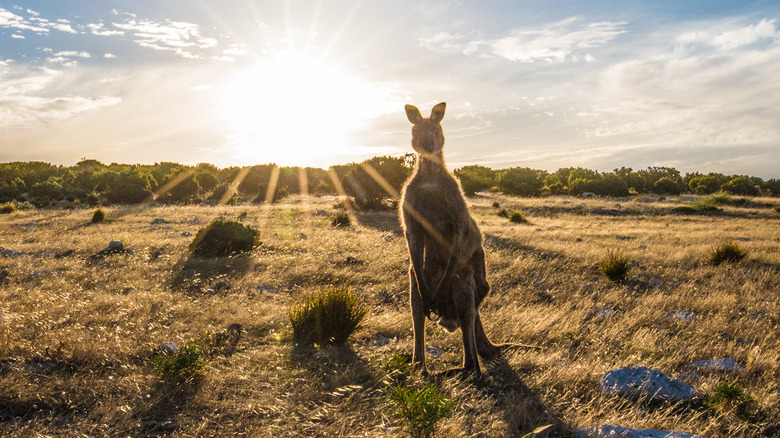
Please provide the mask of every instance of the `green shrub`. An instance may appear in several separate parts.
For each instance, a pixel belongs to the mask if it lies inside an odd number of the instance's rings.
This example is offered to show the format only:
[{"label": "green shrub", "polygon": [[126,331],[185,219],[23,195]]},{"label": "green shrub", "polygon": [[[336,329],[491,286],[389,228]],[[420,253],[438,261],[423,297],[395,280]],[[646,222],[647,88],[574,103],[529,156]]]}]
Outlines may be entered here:
[{"label": "green shrub", "polygon": [[738,263],[746,257],[748,253],[739,244],[732,242],[724,243],[717,246],[711,251],[708,259],[709,263],[714,265],[718,265],[725,262],[734,263]]},{"label": "green shrub", "polygon": [[492,207],[496,209],[500,208],[500,204],[496,201],[497,202],[493,202]]},{"label": "green shrub", "polygon": [[606,259],[602,260],[599,265],[600,270],[612,281],[621,282],[625,280],[631,268],[630,262],[626,256],[618,252],[610,252]]},{"label": "green shrub", "polygon": [[387,385],[392,386],[404,383],[408,377],[412,374],[412,368],[409,359],[406,355],[398,353],[391,357],[384,365],[384,371],[386,372],[386,376],[384,382]]},{"label": "green shrub", "polygon": [[508,218],[509,216],[509,214],[507,210],[506,209],[502,209],[496,214],[500,217]]},{"label": "green shrub", "polygon": [[714,394],[704,398],[704,405],[710,408],[721,410],[727,410],[733,412],[737,418],[747,421],[760,420],[763,415],[755,399],[746,393],[743,389],[736,385],[724,382],[715,388]]},{"label": "green shrub", "polygon": [[233,221],[215,220],[206,227],[199,230],[195,238],[188,248],[193,255],[200,257],[219,257],[244,252],[250,252],[257,244],[258,232],[254,229],[239,222]]},{"label": "green shrub", "polygon": [[391,389],[389,401],[392,415],[402,420],[401,428],[414,438],[435,437],[440,421],[449,416],[452,408],[452,402],[433,384],[420,389],[408,388],[400,385]]},{"label": "green shrub", "polygon": [[349,216],[346,212],[342,212],[332,217],[331,221],[331,225],[335,227],[348,227],[352,224]]},{"label": "green shrub", "polygon": [[528,224],[529,222],[523,214],[519,211],[515,210],[513,212],[509,218],[510,221],[514,223],[523,224]]},{"label": "green shrub", "polygon": [[301,301],[291,306],[288,310],[288,314],[293,331],[293,338],[297,344],[315,344],[324,345],[345,343],[350,335],[360,327],[368,309],[357,294],[353,293],[347,285],[334,287],[314,293],[306,294]]},{"label": "green shrub", "polygon": [[92,223],[102,223],[105,219],[105,213],[102,209],[99,208],[94,211],[91,220]]},{"label": "green shrub", "polygon": [[193,343],[188,343],[178,353],[171,355],[160,354],[153,357],[151,362],[155,365],[157,373],[164,379],[175,378],[186,379],[195,375],[203,368],[205,364],[201,358],[202,352],[199,346]]},{"label": "green shrub", "polygon": [[15,204],[10,202],[6,203],[1,206],[0,207],[0,214],[8,214],[12,213],[17,210]]}]

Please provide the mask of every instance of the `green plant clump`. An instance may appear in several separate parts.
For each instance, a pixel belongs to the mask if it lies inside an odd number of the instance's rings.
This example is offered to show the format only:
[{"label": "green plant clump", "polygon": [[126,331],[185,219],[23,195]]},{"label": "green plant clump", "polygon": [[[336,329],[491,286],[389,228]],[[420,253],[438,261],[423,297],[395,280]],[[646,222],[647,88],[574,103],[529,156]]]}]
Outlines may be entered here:
[{"label": "green plant clump", "polygon": [[612,281],[621,282],[625,280],[631,269],[631,264],[627,257],[621,253],[617,252],[610,252],[606,259],[602,260],[599,265],[600,270]]},{"label": "green plant clump", "polygon": [[739,386],[724,382],[715,388],[714,394],[704,399],[704,405],[714,409],[732,411],[737,418],[746,421],[761,420],[762,413],[756,401]]},{"label": "green plant clump", "polygon": [[102,223],[105,219],[105,213],[102,209],[99,208],[94,211],[91,220],[92,223]]},{"label": "green plant clump", "polygon": [[390,405],[393,415],[402,420],[401,428],[406,431],[414,438],[422,438],[435,436],[440,422],[450,414],[452,407],[452,402],[433,384],[420,389],[408,388],[400,385],[390,389]]},{"label": "green plant clump", "polygon": [[500,217],[508,218],[509,216],[509,214],[507,210],[506,209],[502,209],[496,214]]},{"label": "green plant clump", "polygon": [[733,242],[721,244],[715,247],[711,252],[708,259],[709,263],[714,265],[718,265],[725,262],[732,263],[737,263],[743,260],[748,254],[741,246]]},{"label": "green plant clump", "polygon": [[293,331],[293,338],[297,344],[311,344],[315,343],[320,345],[339,344],[345,343],[350,335],[360,327],[368,309],[359,296],[351,291],[348,286],[344,285],[305,295],[300,302],[291,306],[288,310],[288,314]]},{"label": "green plant clump", "polygon": [[192,254],[199,257],[218,257],[227,256],[238,253],[249,252],[258,244],[258,232],[254,229],[239,222],[233,221],[215,220],[206,227],[199,230],[192,243],[190,244],[189,249]]},{"label": "green plant clump", "polygon": [[12,213],[16,210],[16,206],[12,203],[8,202],[10,203],[6,203],[1,206],[0,207],[0,214],[8,214]]},{"label": "green plant clump", "polygon": [[331,218],[331,225],[335,227],[348,227],[352,224],[349,216],[346,212],[342,212]]},{"label": "green plant clump", "polygon": [[155,366],[158,374],[164,379],[177,378],[186,379],[195,375],[204,367],[205,363],[201,358],[202,352],[199,346],[193,343],[188,343],[178,353],[171,355],[158,355],[152,358],[152,362]]},{"label": "green plant clump", "polygon": [[513,223],[524,224],[528,224],[529,222],[525,216],[519,211],[515,210],[517,211],[513,211],[513,212],[509,218],[509,220]]}]

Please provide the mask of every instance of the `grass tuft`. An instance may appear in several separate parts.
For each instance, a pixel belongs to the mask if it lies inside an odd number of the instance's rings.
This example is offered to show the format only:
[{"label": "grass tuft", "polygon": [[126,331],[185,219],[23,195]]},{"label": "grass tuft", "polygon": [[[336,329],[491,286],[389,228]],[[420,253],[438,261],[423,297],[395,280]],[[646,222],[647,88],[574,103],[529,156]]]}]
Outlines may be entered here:
[{"label": "grass tuft", "polygon": [[732,263],[737,263],[743,260],[747,255],[749,253],[736,243],[732,242],[724,243],[717,246],[711,251],[708,258],[708,262],[713,265],[718,265],[725,262]]},{"label": "grass tuft", "polygon": [[187,343],[178,353],[171,355],[160,354],[153,357],[151,362],[155,365],[157,373],[165,380],[170,379],[186,379],[194,376],[199,373],[206,363],[201,359],[202,353],[201,347],[193,343]]},{"label": "grass tuft", "polygon": [[704,405],[713,409],[732,412],[736,418],[749,422],[760,420],[763,416],[756,400],[748,394],[740,387],[732,383],[724,382],[715,388],[714,393],[704,399]]},{"label": "grass tuft", "polygon": [[509,220],[513,223],[524,224],[528,224],[529,222],[526,217],[522,214],[523,213],[515,209],[509,218]]},{"label": "grass tuft", "polygon": [[0,214],[9,214],[15,212],[17,209],[14,203],[10,202],[1,205],[0,208]]},{"label": "grass tuft", "polygon": [[351,226],[351,221],[349,216],[346,212],[342,212],[332,217],[331,221],[331,225],[335,227],[347,227]]},{"label": "grass tuft", "polygon": [[214,220],[212,223],[198,231],[197,235],[189,247],[190,252],[197,257],[217,257],[228,256],[236,253],[249,252],[258,244],[257,240],[258,232],[254,229],[235,221]]},{"label": "grass tuft", "polygon": [[100,223],[104,222],[105,218],[105,212],[101,209],[99,208],[94,211],[91,220],[92,223]]},{"label": "grass tuft", "polygon": [[409,388],[399,385],[390,389],[389,403],[393,415],[402,421],[401,429],[405,431],[413,438],[422,438],[436,436],[439,424],[442,420],[450,415],[452,408],[452,402],[435,385],[431,384],[421,389]]},{"label": "grass tuft", "polygon": [[293,331],[293,340],[299,344],[315,344],[324,345],[345,343],[351,334],[355,332],[361,325],[364,318],[368,312],[368,308],[357,294],[353,293],[347,285],[341,285],[305,295],[301,301],[291,306],[288,310],[288,315]]},{"label": "grass tuft", "polygon": [[619,282],[624,282],[631,269],[631,265],[630,262],[626,256],[619,252],[609,252],[607,258],[601,261],[598,268],[612,281]]}]

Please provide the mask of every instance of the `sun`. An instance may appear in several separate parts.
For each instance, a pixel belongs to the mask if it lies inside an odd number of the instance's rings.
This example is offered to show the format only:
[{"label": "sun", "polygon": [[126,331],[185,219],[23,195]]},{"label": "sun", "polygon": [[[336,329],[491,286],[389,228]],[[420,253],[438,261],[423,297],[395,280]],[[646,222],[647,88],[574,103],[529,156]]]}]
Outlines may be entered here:
[{"label": "sun", "polygon": [[276,163],[280,165],[327,167],[338,156],[348,156],[361,147],[354,139],[355,132],[363,127],[367,120],[392,110],[387,91],[336,65],[304,53],[280,52],[234,74],[218,88],[220,106],[219,110],[227,122],[229,146],[235,151],[235,158],[245,163]]}]

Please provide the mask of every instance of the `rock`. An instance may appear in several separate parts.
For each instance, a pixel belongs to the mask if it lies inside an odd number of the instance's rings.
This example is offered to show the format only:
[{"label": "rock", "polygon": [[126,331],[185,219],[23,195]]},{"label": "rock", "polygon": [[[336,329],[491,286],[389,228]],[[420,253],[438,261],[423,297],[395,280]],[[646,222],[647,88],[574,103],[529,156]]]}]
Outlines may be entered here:
[{"label": "rock", "polygon": [[580,285],[579,290],[580,292],[587,293],[591,292],[593,289],[593,285],[590,283],[584,283]]},{"label": "rock", "polygon": [[118,253],[124,252],[124,246],[122,241],[110,241],[107,247],[101,250],[98,254],[103,255]]},{"label": "rock", "polygon": [[621,216],[624,214],[623,213],[619,211],[614,209],[598,208],[594,210],[593,209],[593,214],[611,216]]},{"label": "rock", "polygon": [[425,352],[426,354],[436,358],[440,357],[445,354],[445,351],[439,348],[435,347],[426,347]]},{"label": "rock", "polygon": [[677,309],[679,310],[668,311],[665,315],[667,319],[674,321],[678,321],[690,323],[695,319],[695,313],[691,311],[686,311]]},{"label": "rock", "polygon": [[175,355],[179,353],[179,349],[174,343],[170,342],[165,342],[160,345],[159,349],[163,354],[170,355]]},{"label": "rock", "polygon": [[740,237],[736,239],[736,240],[744,242],[748,242],[752,240],[749,238],[744,237]]},{"label": "rock", "polygon": [[261,292],[267,292],[273,294],[278,294],[280,291],[276,288],[272,286],[266,285],[262,284],[264,285],[259,285],[257,286],[257,290]]},{"label": "rock", "polygon": [[591,198],[595,198],[598,196],[594,193],[590,192],[584,192],[581,196],[581,198],[586,199]]},{"label": "rock", "polygon": [[15,258],[19,257],[23,255],[23,253],[10,249],[6,249],[2,247],[0,247],[0,257],[9,258]]},{"label": "rock", "polygon": [[734,359],[730,358],[722,358],[720,359],[701,360],[693,363],[692,367],[699,370],[726,371],[738,371],[742,369],[742,368]]},{"label": "rock", "polygon": [[187,231],[181,233],[182,238],[183,237],[188,237],[192,236],[192,233],[190,232],[185,232]]},{"label": "rock", "polygon": [[345,262],[348,265],[362,265],[364,262],[354,257],[350,256],[347,256]]},{"label": "rock", "polygon": [[631,236],[617,235],[614,236],[616,240],[631,240],[632,238]]},{"label": "rock", "polygon": [[27,239],[24,241],[27,243],[33,243],[35,242],[35,238],[33,237],[31,237]]},{"label": "rock", "polygon": [[548,303],[553,301],[553,295],[546,290],[538,290],[533,293],[535,302],[544,303]]},{"label": "rock", "polygon": [[597,311],[591,312],[592,318],[596,321],[602,321],[612,316],[620,310],[619,306],[615,305],[609,307],[601,309]]},{"label": "rock", "polygon": [[327,211],[320,209],[318,210],[316,210],[313,214],[316,216],[323,216],[327,215]]},{"label": "rock", "polygon": [[390,344],[391,340],[392,339],[388,338],[378,335],[377,335],[373,338],[373,342],[374,346],[381,347]]},{"label": "rock", "polygon": [[640,244],[637,249],[644,250],[648,248],[647,245],[643,244]]},{"label": "rock", "polygon": [[53,271],[49,270],[36,270],[38,271],[34,271],[32,275],[33,277],[38,278],[46,277],[53,273]]},{"label": "rock", "polygon": [[231,285],[229,282],[225,281],[217,281],[212,285],[212,289],[216,292],[220,292],[229,290],[231,289]]},{"label": "rock", "polygon": [[579,429],[575,431],[576,438],[599,438],[603,437],[616,438],[705,438],[702,436],[681,432],[665,431],[650,429],[633,429],[620,426],[603,425],[601,426],[595,426],[588,428]]},{"label": "rock", "polygon": [[676,379],[672,379],[662,372],[645,367],[623,367],[603,373],[600,382],[601,391],[606,394],[612,394],[630,398],[639,398],[654,401],[683,402],[698,397],[699,393],[690,385]]},{"label": "rock", "polygon": [[54,257],[55,259],[59,259],[71,256],[72,255],[75,253],[75,250],[71,249],[69,249],[65,251],[60,253],[55,254]]},{"label": "rock", "polygon": [[153,225],[167,224],[169,222],[163,218],[156,218],[151,221],[152,226]]}]

